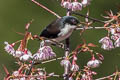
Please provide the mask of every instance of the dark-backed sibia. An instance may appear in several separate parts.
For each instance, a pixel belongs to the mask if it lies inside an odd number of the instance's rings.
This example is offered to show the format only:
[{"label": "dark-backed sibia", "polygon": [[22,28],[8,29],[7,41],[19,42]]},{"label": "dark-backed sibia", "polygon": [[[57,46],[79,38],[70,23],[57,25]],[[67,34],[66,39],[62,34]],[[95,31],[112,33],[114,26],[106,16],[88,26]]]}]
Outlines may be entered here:
[{"label": "dark-backed sibia", "polygon": [[53,21],[47,26],[44,28],[40,35],[40,37],[44,37],[50,39],[51,39],[58,42],[62,41],[68,38],[69,38],[73,31],[77,26],[79,23],[79,21],[76,17],[72,16],[65,16],[59,19],[57,19]]}]

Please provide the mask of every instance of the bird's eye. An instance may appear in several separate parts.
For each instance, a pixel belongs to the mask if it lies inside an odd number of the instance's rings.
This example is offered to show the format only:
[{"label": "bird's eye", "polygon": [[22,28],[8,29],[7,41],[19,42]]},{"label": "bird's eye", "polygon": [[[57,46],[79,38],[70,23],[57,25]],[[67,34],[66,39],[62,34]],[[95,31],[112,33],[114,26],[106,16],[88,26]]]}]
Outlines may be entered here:
[{"label": "bird's eye", "polygon": [[71,19],[71,22],[75,22],[75,20],[73,19]]},{"label": "bird's eye", "polygon": [[73,24],[77,24],[77,21],[75,19],[71,19],[71,21]]}]

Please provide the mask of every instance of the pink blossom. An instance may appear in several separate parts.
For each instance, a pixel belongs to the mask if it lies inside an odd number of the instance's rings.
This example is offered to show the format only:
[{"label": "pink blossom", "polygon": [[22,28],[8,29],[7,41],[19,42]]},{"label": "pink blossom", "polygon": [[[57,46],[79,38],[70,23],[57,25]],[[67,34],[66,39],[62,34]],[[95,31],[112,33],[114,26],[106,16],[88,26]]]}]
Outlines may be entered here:
[{"label": "pink blossom", "polygon": [[114,48],[112,40],[111,41],[109,37],[105,37],[103,38],[100,40],[99,39],[99,43],[102,43],[101,49],[102,48],[105,50],[112,50],[110,49]]},{"label": "pink blossom", "polygon": [[64,72],[63,76],[66,76],[66,74],[69,74],[69,70],[71,66],[71,64],[69,60],[67,59],[63,59],[65,60],[62,60],[60,64],[62,65],[60,66],[64,66]]},{"label": "pink blossom", "polygon": [[102,62],[101,61],[96,59],[91,59],[93,60],[88,61],[87,66],[93,68],[99,67]]},{"label": "pink blossom", "polygon": [[76,55],[73,55],[73,58],[71,67],[71,71],[78,71],[79,69],[79,67],[76,63],[77,58]]},{"label": "pink blossom", "polygon": [[120,39],[120,33],[115,33],[117,34],[113,34],[111,37],[111,39],[115,40],[116,41],[119,37]]},{"label": "pink blossom", "polygon": [[120,28],[118,27],[114,27],[116,28],[110,28],[111,35],[112,34],[120,33]]},{"label": "pink blossom", "polygon": [[43,71],[39,71],[37,75],[36,73],[36,76],[41,76],[36,78],[38,79],[36,80],[45,80],[42,78],[46,75],[45,74]]},{"label": "pink blossom", "polygon": [[116,47],[120,47],[120,33],[115,33],[117,34],[113,34],[111,37],[111,40],[112,38],[115,42],[114,44],[115,46]]},{"label": "pink blossom", "polygon": [[84,7],[85,7],[90,4],[90,1],[92,0],[82,0],[82,2],[81,2]]},{"label": "pink blossom", "polygon": [[16,51],[14,56],[18,58],[22,56],[23,54],[24,56],[24,52],[19,50],[16,50]]},{"label": "pink blossom", "polygon": [[32,57],[32,56],[28,54],[25,54],[19,58],[21,59],[19,60],[23,61],[27,61],[31,59]]},{"label": "pink blossom", "polygon": [[96,53],[96,54],[100,60],[104,60],[104,56],[102,54],[98,53]]},{"label": "pink blossom", "polygon": [[15,51],[13,47],[15,45],[10,45],[9,43],[5,41],[4,44],[6,45],[4,49],[6,49],[4,50],[12,55],[14,55]]},{"label": "pink blossom", "polygon": [[19,76],[19,71],[14,71],[12,75],[16,77]]},{"label": "pink blossom", "polygon": [[15,77],[17,77],[13,79],[9,79],[12,80],[26,80],[26,78],[24,77],[17,78],[19,75],[20,75],[19,71],[14,71],[12,75]]},{"label": "pink blossom", "polygon": [[70,67],[71,65],[70,61],[67,59],[63,59],[65,60],[62,60],[60,64],[63,66],[65,66]]},{"label": "pink blossom", "polygon": [[71,2],[67,1],[65,1],[61,3],[61,7],[62,6],[65,8],[70,9],[71,7]]},{"label": "pink blossom", "polygon": [[118,38],[115,42],[115,44],[114,42],[115,47],[120,47],[120,38]]},{"label": "pink blossom", "polygon": [[72,11],[81,10],[82,10],[82,4],[78,2],[72,2],[71,5],[72,6],[71,9]]},{"label": "pink blossom", "polygon": [[91,76],[90,76],[86,74],[82,74],[82,78],[79,80],[92,80]]},{"label": "pink blossom", "polygon": [[34,59],[37,60],[45,60],[50,59],[57,56],[56,55],[54,52],[53,52],[51,47],[49,46],[44,46],[40,48],[37,53],[33,55]]},{"label": "pink blossom", "polygon": [[32,58],[32,54],[29,50],[25,49],[25,51],[17,50],[16,51],[14,56],[17,58],[18,58],[22,61],[27,61],[31,59]]},{"label": "pink blossom", "polygon": [[71,71],[78,71],[79,70],[79,66],[76,64],[72,64],[71,67]]},{"label": "pink blossom", "polygon": [[74,80],[72,76],[70,77],[69,78],[68,80]]},{"label": "pink blossom", "polygon": [[31,50],[25,49],[24,54],[26,54],[30,56],[32,56],[32,53],[29,51]]},{"label": "pink blossom", "polygon": [[110,30],[111,34],[115,34],[116,32],[116,28],[110,28]]},{"label": "pink blossom", "polygon": [[116,29],[117,33],[119,33],[120,32],[120,28],[118,26]]}]

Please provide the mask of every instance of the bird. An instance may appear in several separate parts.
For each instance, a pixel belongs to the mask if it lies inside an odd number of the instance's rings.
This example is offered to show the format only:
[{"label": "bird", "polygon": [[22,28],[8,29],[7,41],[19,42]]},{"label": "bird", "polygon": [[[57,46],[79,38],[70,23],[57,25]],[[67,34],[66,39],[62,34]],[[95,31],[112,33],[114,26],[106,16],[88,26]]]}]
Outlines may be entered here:
[{"label": "bird", "polygon": [[[47,46],[53,44],[55,45],[54,41],[55,42],[57,42],[58,43],[64,40],[66,40],[66,51],[68,49],[69,51],[69,38],[72,33],[77,26],[77,24],[78,26],[80,22],[79,21],[76,17],[72,16],[64,16],[60,18],[53,21],[42,30],[40,34],[40,38],[38,38],[45,41],[42,41],[41,44],[43,46]],[[33,61],[29,71],[28,73],[29,75],[34,64],[34,61]],[[45,39],[43,38],[49,39],[47,40],[43,40]],[[37,37],[37,35],[33,36],[36,37]]]},{"label": "bird", "polygon": [[73,16],[64,16],[60,18],[53,21],[48,25],[44,28],[40,34],[41,39],[42,38],[46,38],[50,40],[45,41],[46,44],[53,44],[53,42],[51,42],[51,40],[59,43],[60,42],[64,40],[66,40],[66,44],[67,42],[69,46],[69,38],[72,33],[76,27],[77,27],[80,22],[79,22],[78,18],[77,18]]}]

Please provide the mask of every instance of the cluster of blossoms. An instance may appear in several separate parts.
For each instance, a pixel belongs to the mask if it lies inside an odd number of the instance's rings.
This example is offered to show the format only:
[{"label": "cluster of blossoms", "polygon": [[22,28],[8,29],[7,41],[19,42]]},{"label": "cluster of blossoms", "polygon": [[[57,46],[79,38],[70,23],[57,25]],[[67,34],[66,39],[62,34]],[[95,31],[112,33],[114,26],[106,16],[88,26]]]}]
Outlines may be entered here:
[{"label": "cluster of blossoms", "polygon": [[[95,47],[95,45],[91,43],[87,44],[89,45],[85,44],[81,45],[76,48],[71,54],[72,54],[72,63],[70,60],[70,56],[69,56],[65,58],[63,58],[65,59],[61,61],[61,65],[64,66],[65,71],[64,72],[63,76],[69,75],[69,79],[67,80],[74,80],[75,77],[76,79],[77,80],[93,80],[93,77],[91,76],[98,74],[96,72],[92,71],[91,72],[91,68],[96,68],[100,66],[101,63],[102,65],[102,60],[104,60],[104,59],[103,55],[94,51],[89,48],[90,47]],[[90,52],[90,53],[92,56],[92,58],[88,61],[86,67],[85,65],[85,69],[80,69],[79,64],[78,66],[76,61],[78,60],[77,57],[78,52],[79,53],[78,49],[80,49],[81,52]],[[96,53],[96,55],[98,58],[97,60],[94,55],[95,55]],[[73,72],[70,74],[68,73]],[[75,76],[76,75],[78,76]]]},{"label": "cluster of blossoms", "polygon": [[[20,60],[19,64],[20,62],[22,65],[20,66],[23,68],[17,69],[19,70],[13,72],[12,75],[12,77],[9,76],[8,78],[12,79],[10,80],[20,80],[18,79],[22,80],[26,80],[26,76],[27,76],[27,80],[29,78],[31,80],[37,79],[37,80],[41,79],[39,80],[44,80],[45,77],[46,79],[46,71],[42,72],[44,71],[38,70],[40,71],[34,71],[40,69],[38,68],[36,69],[32,68],[33,71],[30,72],[35,74],[29,75],[25,75],[28,73],[25,73],[29,70],[30,70],[30,65],[28,64],[29,65],[25,64],[22,64],[23,63],[20,61],[31,61],[29,60],[40,61],[50,59],[57,56],[55,55],[57,54],[55,54],[50,46],[46,46],[44,45],[44,41],[41,42],[40,47],[37,52],[33,56],[32,54],[26,47],[23,51],[23,49],[21,49],[22,44],[21,43],[17,50],[14,49],[15,44],[18,42],[17,40],[17,42],[10,44],[7,42],[5,42],[6,46],[5,47],[5,51],[9,53],[9,54],[14,56],[16,58]],[[63,76],[65,80],[66,78],[67,75],[69,79],[70,80],[74,80],[75,77],[77,78],[75,79],[79,78],[77,79],[79,80],[80,77],[81,79],[82,80],[88,80],[88,79],[92,80],[93,77],[92,76],[96,74],[95,72],[90,70],[91,68],[95,68],[99,67],[102,62],[101,61],[105,58],[102,55],[102,54],[95,52],[98,57],[100,59],[96,59],[93,53],[94,51],[89,48],[89,47],[93,47],[97,46],[91,43],[90,43],[87,45],[86,43],[82,45],[77,49],[79,49],[83,52],[87,52],[87,51],[91,53],[92,56],[91,61],[90,59],[87,63],[87,66],[85,68],[82,72],[84,73],[80,75],[81,76],[74,76],[76,75],[74,74],[79,75],[79,71],[81,71],[79,67],[79,66],[76,61],[78,60],[77,58],[77,54],[78,54],[77,50],[72,52],[69,56],[65,57],[64,58],[61,62],[61,65],[64,66],[64,72]],[[24,74],[23,71],[24,70],[26,71]],[[20,41],[22,43],[23,43],[21,39]],[[71,59],[72,58],[72,62],[70,61]],[[52,75],[54,75],[53,73]],[[72,53],[72,56],[71,55]]]},{"label": "cluster of blossoms", "polygon": [[[7,71],[6,67],[5,70],[8,76],[4,78],[6,79],[3,80],[27,80],[25,79],[30,80],[45,80],[47,76],[48,77],[54,75],[52,74],[48,74],[50,75],[46,76],[46,72],[44,69],[44,72],[42,68],[42,70],[38,68],[36,69],[32,68],[33,71],[31,71],[32,63],[30,63],[34,61],[37,62],[46,60],[56,57],[56,54],[55,54],[50,46],[47,46],[43,45],[44,41],[43,40],[40,44],[40,47],[37,52],[38,53],[33,54],[29,51],[27,47],[26,48],[29,39],[30,39],[34,40],[36,37],[36,35],[32,36],[30,32],[27,31],[30,25],[30,23],[28,23],[25,28],[26,30],[25,35],[23,40],[16,41],[15,43],[10,44],[7,42],[6,41],[4,42],[5,46],[5,48],[4,46],[5,51],[14,57],[15,57],[20,66],[20,68],[12,73],[11,75],[7,73],[9,72]],[[19,41],[20,43],[20,44],[18,48],[18,49],[15,50],[14,47]],[[26,62],[29,62],[29,64],[26,64]],[[28,73],[26,72],[30,72],[30,76]],[[32,73],[34,74],[31,74]],[[27,74],[29,75],[26,75]]]},{"label": "cluster of blossoms", "polygon": [[74,0],[72,3],[71,0],[62,0],[61,2],[61,6],[63,6],[63,7],[68,9],[72,11],[82,10],[82,7],[87,7],[85,6],[89,5],[91,0],[83,0],[80,2],[77,1],[79,0]]},{"label": "cluster of blossoms", "polygon": [[[4,47],[6,48],[4,48],[7,53],[8,51],[8,53],[16,58],[18,58],[22,61],[28,61],[32,59],[39,60],[39,61],[44,60],[50,59],[57,56],[56,55],[54,52],[53,52],[51,47],[49,46],[44,46],[39,48],[37,52],[38,53],[35,53],[32,57],[32,54],[26,47],[25,50],[19,50],[19,48],[16,50],[14,49],[15,43],[11,44],[7,43],[9,42],[4,42],[6,46]],[[14,44],[14,45],[13,46],[13,44]]]},{"label": "cluster of blossoms", "polygon": [[[103,38],[98,42],[101,43],[102,43],[101,49],[102,48],[106,50],[110,50],[117,47],[120,47],[120,30],[119,26],[117,27],[113,28],[115,27],[111,28],[110,29],[111,37],[107,36]],[[114,45],[113,43],[114,40]]]},{"label": "cluster of blossoms", "polygon": [[86,67],[82,70],[84,71],[80,80],[93,80],[93,76],[96,75],[97,75],[97,73],[93,71],[90,70],[90,68],[85,66]]},{"label": "cluster of blossoms", "polygon": [[[27,43],[29,39],[33,39],[33,37],[30,32],[27,31],[31,23],[30,22],[26,25],[25,30],[26,28],[26,32],[23,40],[20,40],[14,43],[10,44],[9,43],[5,41],[4,44],[6,45],[4,49],[5,49],[6,52],[18,59],[22,61],[29,61],[33,59],[34,60],[40,61],[50,59],[57,56],[55,55],[57,54],[55,54],[50,46],[47,46],[43,45],[43,42],[41,42],[40,47],[37,52],[37,54],[36,52],[33,56],[32,53],[27,49],[26,45],[27,47]],[[16,51],[14,48],[14,47],[16,44],[17,43],[20,42],[20,45]]]},{"label": "cluster of blossoms", "polygon": [[[25,50],[19,50],[19,48],[16,50],[14,49],[15,43],[11,44],[7,43],[9,42],[4,42],[6,46],[4,47],[6,48],[4,48],[7,53],[8,51],[8,53],[16,58],[19,58],[21,60],[26,61],[30,59],[31,57],[32,59],[32,55],[30,51],[28,49],[27,51],[27,47]],[[14,44],[14,45],[13,46],[13,44]]]},{"label": "cluster of blossoms", "polygon": [[[100,40],[99,39],[99,43],[102,43],[101,49],[102,48],[105,50],[110,50],[117,47],[120,47],[120,22],[119,18],[120,14],[116,15],[118,16],[114,15],[113,15],[112,11],[110,15],[109,13],[109,16],[107,18],[110,18],[109,22],[108,20],[107,23],[106,22],[105,27],[108,31],[108,36],[104,37]],[[106,26],[109,26],[107,29]],[[114,41],[114,42],[113,43],[113,41]],[[105,17],[105,18],[106,18],[106,17]]]},{"label": "cluster of blossoms", "polygon": [[[54,73],[51,73],[47,74],[45,69],[43,68],[36,68],[38,69],[34,68],[33,69],[33,70],[31,74],[29,75],[25,75],[28,73],[26,73],[28,69],[29,66],[26,64],[23,65],[23,64],[17,69],[19,70],[13,71],[13,72],[10,76],[10,74],[5,66],[4,67],[5,71],[6,69],[7,77],[4,78],[4,80],[46,80],[46,78],[47,78],[54,75]],[[21,63],[20,62],[20,64],[21,64]]]}]

